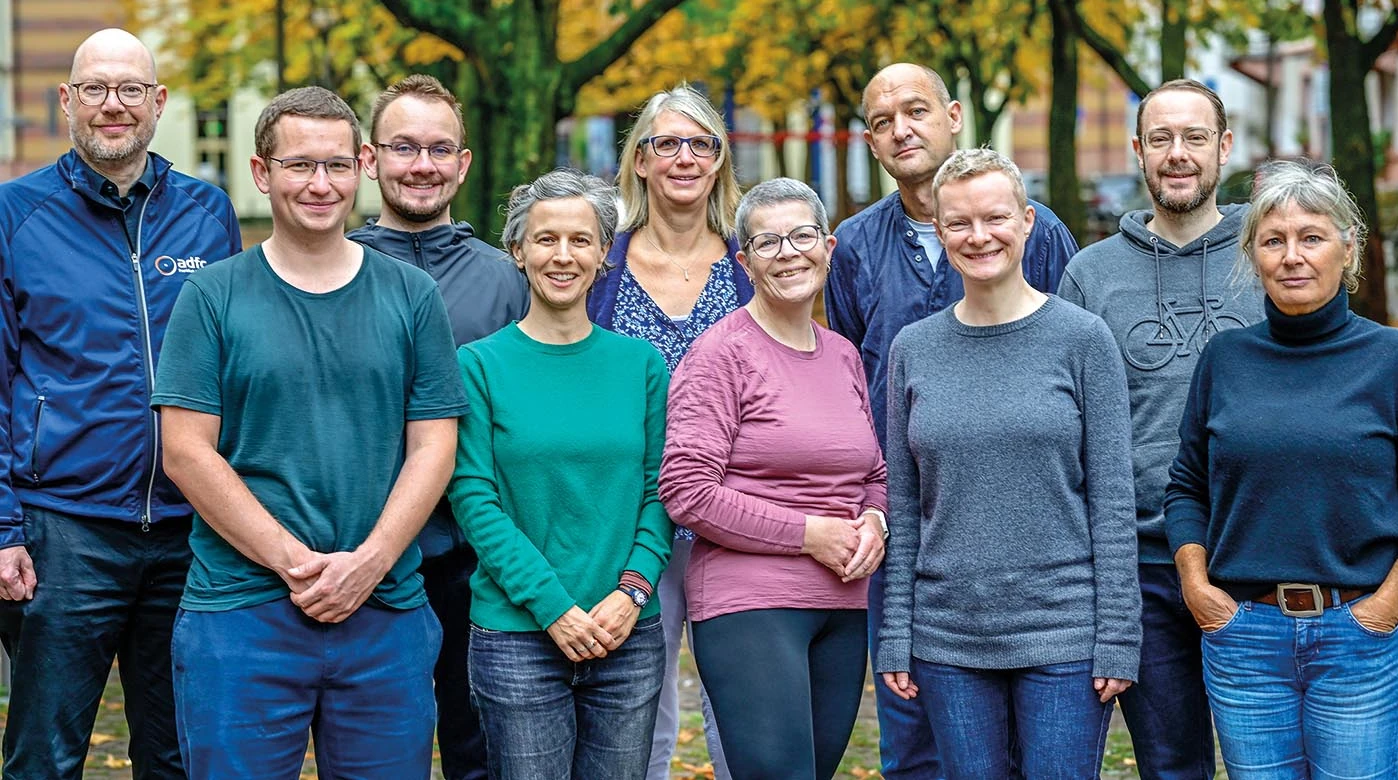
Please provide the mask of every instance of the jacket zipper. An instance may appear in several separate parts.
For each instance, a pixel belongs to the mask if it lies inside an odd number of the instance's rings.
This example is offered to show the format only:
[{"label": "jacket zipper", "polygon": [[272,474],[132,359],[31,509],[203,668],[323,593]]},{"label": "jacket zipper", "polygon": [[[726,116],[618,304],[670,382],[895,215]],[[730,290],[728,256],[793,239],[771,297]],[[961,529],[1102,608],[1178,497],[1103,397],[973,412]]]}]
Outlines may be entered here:
[{"label": "jacket zipper", "polygon": [[426,272],[428,269],[427,264],[422,252],[421,243],[418,235],[415,232],[412,236],[412,243],[414,258],[414,264]]},{"label": "jacket zipper", "polygon": [[[150,332],[149,314],[140,260],[140,250],[145,211],[161,182],[157,182],[143,203],[138,222],[135,249],[131,254],[133,273],[136,283],[138,304],[141,317],[141,326],[146,368],[147,402],[154,392],[155,376],[155,364]],[[153,490],[159,463],[160,441],[159,417],[148,405],[147,412],[152,428],[153,441],[141,521],[141,531],[149,532]]]},{"label": "jacket zipper", "polygon": [[38,463],[41,423],[43,413],[46,402],[46,396],[40,394],[36,400],[36,409],[31,456],[31,468],[33,483],[37,485],[40,479]]}]

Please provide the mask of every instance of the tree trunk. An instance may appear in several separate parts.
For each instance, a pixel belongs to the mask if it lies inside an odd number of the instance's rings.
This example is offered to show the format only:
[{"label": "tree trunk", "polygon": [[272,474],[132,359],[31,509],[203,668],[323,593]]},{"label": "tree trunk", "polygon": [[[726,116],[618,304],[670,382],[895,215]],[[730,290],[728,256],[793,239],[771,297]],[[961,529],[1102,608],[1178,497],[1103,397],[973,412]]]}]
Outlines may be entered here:
[{"label": "tree trunk", "polygon": [[1161,30],[1160,41],[1161,83],[1184,77],[1187,51],[1187,34],[1188,30],[1187,7],[1185,0],[1161,0]]},{"label": "tree trunk", "polygon": [[1357,293],[1351,297],[1351,307],[1359,314],[1384,324],[1388,323],[1385,271],[1375,179],[1373,139],[1370,130],[1370,117],[1364,85],[1369,65],[1363,58],[1353,20],[1341,0],[1325,0],[1323,13],[1330,64],[1329,95],[1333,144],[1333,164],[1362,211],[1368,225],[1370,240],[1361,266],[1364,279]]},{"label": "tree trunk", "polygon": [[777,177],[789,177],[788,167],[785,154],[787,134],[789,130],[787,120],[783,117],[773,121],[773,143],[775,152]]},{"label": "tree trunk", "polygon": [[1277,148],[1275,135],[1276,117],[1279,97],[1276,82],[1278,64],[1277,51],[1277,40],[1275,34],[1269,30],[1267,40],[1267,58],[1266,75],[1267,83],[1265,91],[1265,117],[1264,121],[1267,159],[1274,159],[1277,155]]},{"label": "tree trunk", "polygon": [[831,222],[836,224],[853,213],[853,200],[849,191],[848,173],[849,151],[849,128],[854,116],[854,108],[846,101],[840,98],[840,91],[837,84],[831,83],[831,92],[834,97],[834,126],[833,131],[835,155],[835,176],[837,200]]},{"label": "tree trunk", "polygon": [[1001,98],[1001,104],[998,108],[992,109],[987,104],[983,93],[971,101],[975,119],[974,135],[977,146],[991,146],[993,141],[993,132],[1004,109],[1005,100]]},{"label": "tree trunk", "polygon": [[1081,241],[1085,233],[1085,214],[1079,191],[1076,151],[1076,120],[1078,104],[1078,44],[1069,9],[1064,5],[1073,0],[1049,0],[1052,23],[1051,54],[1051,107],[1049,121],[1049,160],[1048,183],[1051,206],[1058,216]]}]

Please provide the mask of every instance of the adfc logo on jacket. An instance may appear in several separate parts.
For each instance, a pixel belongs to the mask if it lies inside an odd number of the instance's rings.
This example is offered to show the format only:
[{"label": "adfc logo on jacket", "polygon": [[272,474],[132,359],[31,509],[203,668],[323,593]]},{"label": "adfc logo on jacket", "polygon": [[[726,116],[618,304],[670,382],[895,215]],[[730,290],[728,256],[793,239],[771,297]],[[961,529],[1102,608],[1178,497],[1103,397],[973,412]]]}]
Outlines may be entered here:
[{"label": "adfc logo on jacket", "polygon": [[186,258],[175,258],[167,255],[163,255],[156,258],[154,262],[156,270],[164,276],[171,276],[177,273],[189,274],[206,266],[206,262],[200,256],[193,256]]}]

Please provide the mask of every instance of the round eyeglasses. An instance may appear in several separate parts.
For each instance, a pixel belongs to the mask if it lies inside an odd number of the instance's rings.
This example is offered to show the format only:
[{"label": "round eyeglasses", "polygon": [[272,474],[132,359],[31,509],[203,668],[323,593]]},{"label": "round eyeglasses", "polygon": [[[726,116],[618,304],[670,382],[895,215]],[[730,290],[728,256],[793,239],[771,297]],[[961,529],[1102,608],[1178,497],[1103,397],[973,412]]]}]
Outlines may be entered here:
[{"label": "round eyeglasses", "polygon": [[120,102],[125,106],[134,107],[141,105],[146,101],[149,91],[158,85],[153,83],[125,82],[115,85],[110,85],[98,82],[79,82],[68,84],[77,94],[80,102],[87,106],[100,106],[105,102],[109,93],[115,91]]},{"label": "round eyeglasses", "polygon": [[1142,136],[1142,140],[1150,150],[1158,152],[1164,151],[1173,147],[1178,138],[1186,149],[1193,151],[1200,151],[1208,147],[1212,139],[1219,132],[1213,129],[1196,127],[1187,129],[1180,133],[1164,130],[1158,130],[1152,131]]},{"label": "round eyeglasses", "polygon": [[750,251],[760,258],[772,259],[780,255],[782,242],[787,241],[798,252],[810,251],[819,243],[824,231],[816,225],[798,226],[788,234],[782,235],[775,233],[759,233],[750,238],[747,244]]}]

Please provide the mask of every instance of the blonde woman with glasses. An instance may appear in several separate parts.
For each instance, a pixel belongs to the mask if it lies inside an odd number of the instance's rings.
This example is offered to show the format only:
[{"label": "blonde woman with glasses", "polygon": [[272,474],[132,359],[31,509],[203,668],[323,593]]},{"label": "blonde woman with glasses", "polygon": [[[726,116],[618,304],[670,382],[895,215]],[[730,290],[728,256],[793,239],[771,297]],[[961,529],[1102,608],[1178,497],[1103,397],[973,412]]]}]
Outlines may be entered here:
[{"label": "blonde woman with glasses", "polygon": [[[592,290],[588,303],[589,317],[601,327],[651,342],[661,353],[672,372],[697,337],[718,320],[752,298],[752,286],[735,261],[734,217],[739,197],[732,152],[722,118],[705,97],[685,84],[652,96],[643,107],[623,145],[618,182],[622,199],[623,221],[607,258],[609,269]],[[678,731],[678,654],[687,616],[683,580],[695,536],[687,529],[677,526],[672,561],[657,589],[664,606],[667,667],[652,751],[649,780],[667,780]],[[708,746],[718,780],[728,777],[711,717],[706,714]]]}]

